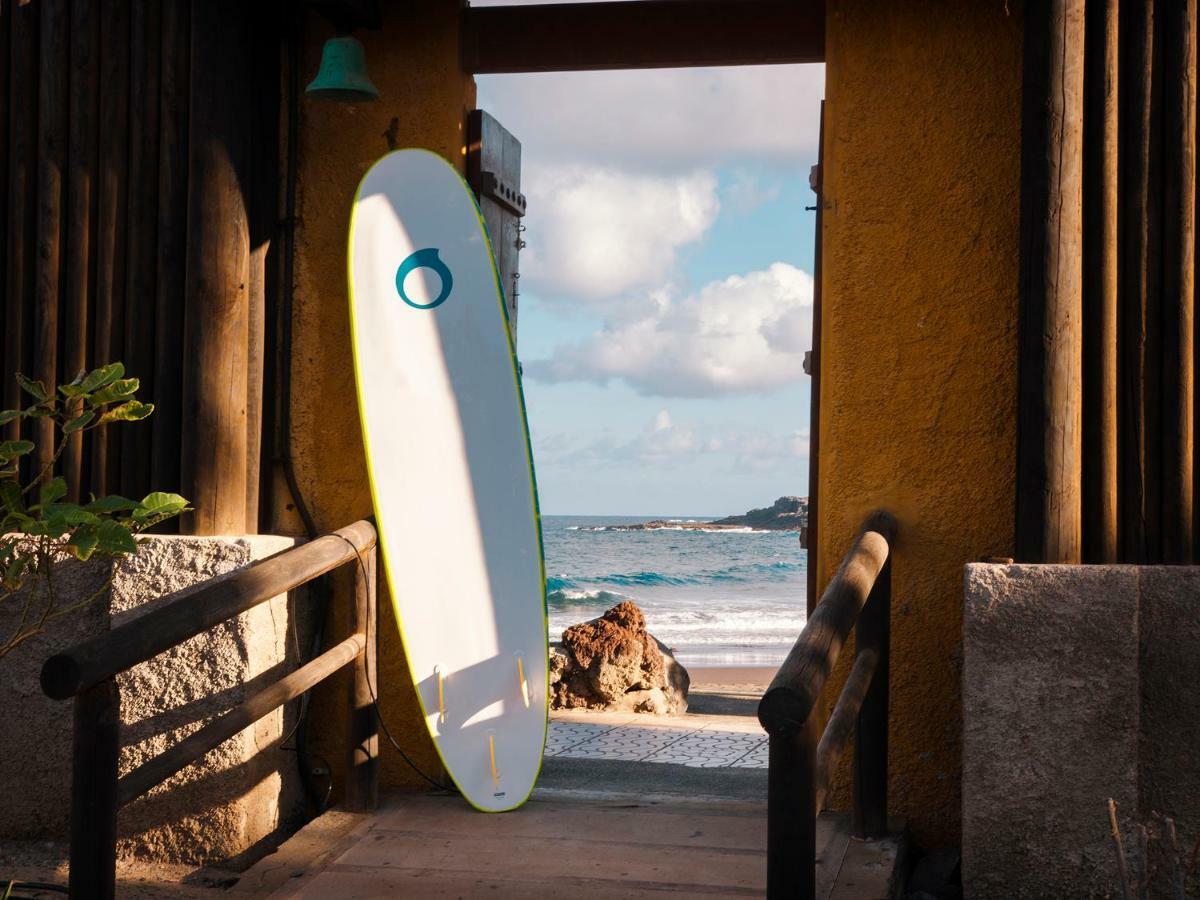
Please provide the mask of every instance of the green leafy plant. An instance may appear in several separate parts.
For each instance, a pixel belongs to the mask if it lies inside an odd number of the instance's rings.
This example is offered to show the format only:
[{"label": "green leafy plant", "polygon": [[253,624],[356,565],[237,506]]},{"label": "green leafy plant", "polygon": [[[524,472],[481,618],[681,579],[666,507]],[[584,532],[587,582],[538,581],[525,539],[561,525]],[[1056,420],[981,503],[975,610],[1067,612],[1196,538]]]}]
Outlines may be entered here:
[{"label": "green leafy plant", "polygon": [[189,509],[187,501],[177,493],[153,492],[138,501],[115,495],[89,498],[86,502],[73,502],[67,481],[53,472],[70,439],[104,425],[142,421],[152,414],[154,406],[135,399],[140,380],[126,377],[123,364],[117,362],[80,374],[70,383],[51,390],[44,383],[17,374],[18,385],[33,401],[27,408],[0,411],[0,426],[22,420],[51,420],[54,434],[48,456],[23,484],[20,474],[23,460],[36,458],[37,444],[28,440],[0,440],[0,611],[17,608],[13,615],[16,624],[0,637],[0,658],[42,631],[51,622],[80,610],[109,592],[112,576],[91,595],[65,602],[56,589],[53,570],[68,559],[84,561],[94,558],[118,559],[137,551],[136,535]]}]

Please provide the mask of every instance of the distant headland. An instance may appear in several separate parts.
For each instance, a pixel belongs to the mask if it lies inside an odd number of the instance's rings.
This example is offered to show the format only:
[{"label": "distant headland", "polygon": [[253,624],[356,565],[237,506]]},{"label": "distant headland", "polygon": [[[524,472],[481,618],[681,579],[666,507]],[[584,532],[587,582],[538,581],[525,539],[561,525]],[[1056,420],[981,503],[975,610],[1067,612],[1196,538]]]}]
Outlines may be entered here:
[{"label": "distant headland", "polygon": [[602,526],[602,530],[625,531],[661,530],[693,530],[704,531],[727,530],[748,530],[799,531],[805,526],[807,519],[808,497],[785,496],[777,499],[771,506],[750,510],[744,514],[706,521],[696,520],[652,520],[641,523]]}]

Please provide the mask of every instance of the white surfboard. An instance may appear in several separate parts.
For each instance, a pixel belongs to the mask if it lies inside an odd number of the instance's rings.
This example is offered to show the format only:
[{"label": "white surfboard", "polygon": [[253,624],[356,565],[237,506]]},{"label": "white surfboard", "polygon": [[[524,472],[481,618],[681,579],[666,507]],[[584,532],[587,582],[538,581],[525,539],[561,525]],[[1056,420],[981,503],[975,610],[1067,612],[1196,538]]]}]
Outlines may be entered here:
[{"label": "white surfboard", "polygon": [[529,797],[540,769],[547,722],[547,628],[540,524],[523,397],[493,254],[474,196],[457,171],[439,156],[421,149],[393,151],[375,163],[360,183],[354,202],[349,241],[349,294],[360,417],[384,564],[408,663],[430,733],[447,771],[470,804],[483,811],[513,810]]}]

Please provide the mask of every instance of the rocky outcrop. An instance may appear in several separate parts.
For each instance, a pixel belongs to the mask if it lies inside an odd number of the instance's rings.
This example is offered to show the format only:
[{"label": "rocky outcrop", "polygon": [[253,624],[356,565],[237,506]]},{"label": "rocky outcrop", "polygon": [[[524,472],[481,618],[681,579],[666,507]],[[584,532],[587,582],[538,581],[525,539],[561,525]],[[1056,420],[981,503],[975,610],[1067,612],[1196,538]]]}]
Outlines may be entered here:
[{"label": "rocky outcrop", "polygon": [[686,712],[689,676],[667,648],[647,631],[643,614],[634,603],[625,600],[598,618],[565,629],[561,642],[551,646],[550,669],[551,704],[555,708],[578,708],[670,714]]},{"label": "rocky outcrop", "polygon": [[728,517],[716,520],[709,524],[719,526],[739,526],[773,530],[798,530],[806,524],[808,503],[808,497],[783,496],[779,498],[769,507],[749,510],[745,515]]},{"label": "rocky outcrop", "polygon": [[736,515],[710,521],[657,519],[641,523],[627,524],[615,524],[586,527],[585,530],[620,531],[684,530],[707,531],[733,530],[750,528],[764,530],[799,531],[807,524],[808,497],[784,496],[779,498],[769,507],[753,509],[742,515]]}]

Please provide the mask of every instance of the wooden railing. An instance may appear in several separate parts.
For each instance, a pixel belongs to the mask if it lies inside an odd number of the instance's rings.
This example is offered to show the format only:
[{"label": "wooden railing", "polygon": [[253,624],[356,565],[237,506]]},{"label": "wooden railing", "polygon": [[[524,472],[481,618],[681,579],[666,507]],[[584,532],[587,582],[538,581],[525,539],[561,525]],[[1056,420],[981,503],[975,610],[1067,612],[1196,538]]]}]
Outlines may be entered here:
[{"label": "wooden railing", "polygon": [[[876,511],[867,520],[795,644],[759,703],[758,716],[769,737],[768,812],[768,898],[814,898],[816,890],[816,813],[823,807],[830,779],[851,732],[855,734],[853,831],[858,838],[878,838],[887,834],[887,779],[890,599],[890,549],[897,527],[891,514]],[[818,699],[841,650],[857,621],[856,658],[823,734],[818,734]]]},{"label": "wooden railing", "polygon": [[[267,714],[299,696],[349,664],[354,664],[347,728],[348,772],[345,785],[345,803],[348,809],[374,809],[378,793],[378,740],[373,695],[376,673],[376,531],[370,522],[360,521],[262,561],[155,608],[140,617],[48,659],[40,676],[44,692],[53,699],[74,699],[69,888],[71,898],[114,898],[118,810]],[[347,563],[355,564],[355,632],[339,644],[258,693],[122,777],[118,778],[120,706],[116,675],[266,601],[309,582]]]}]

